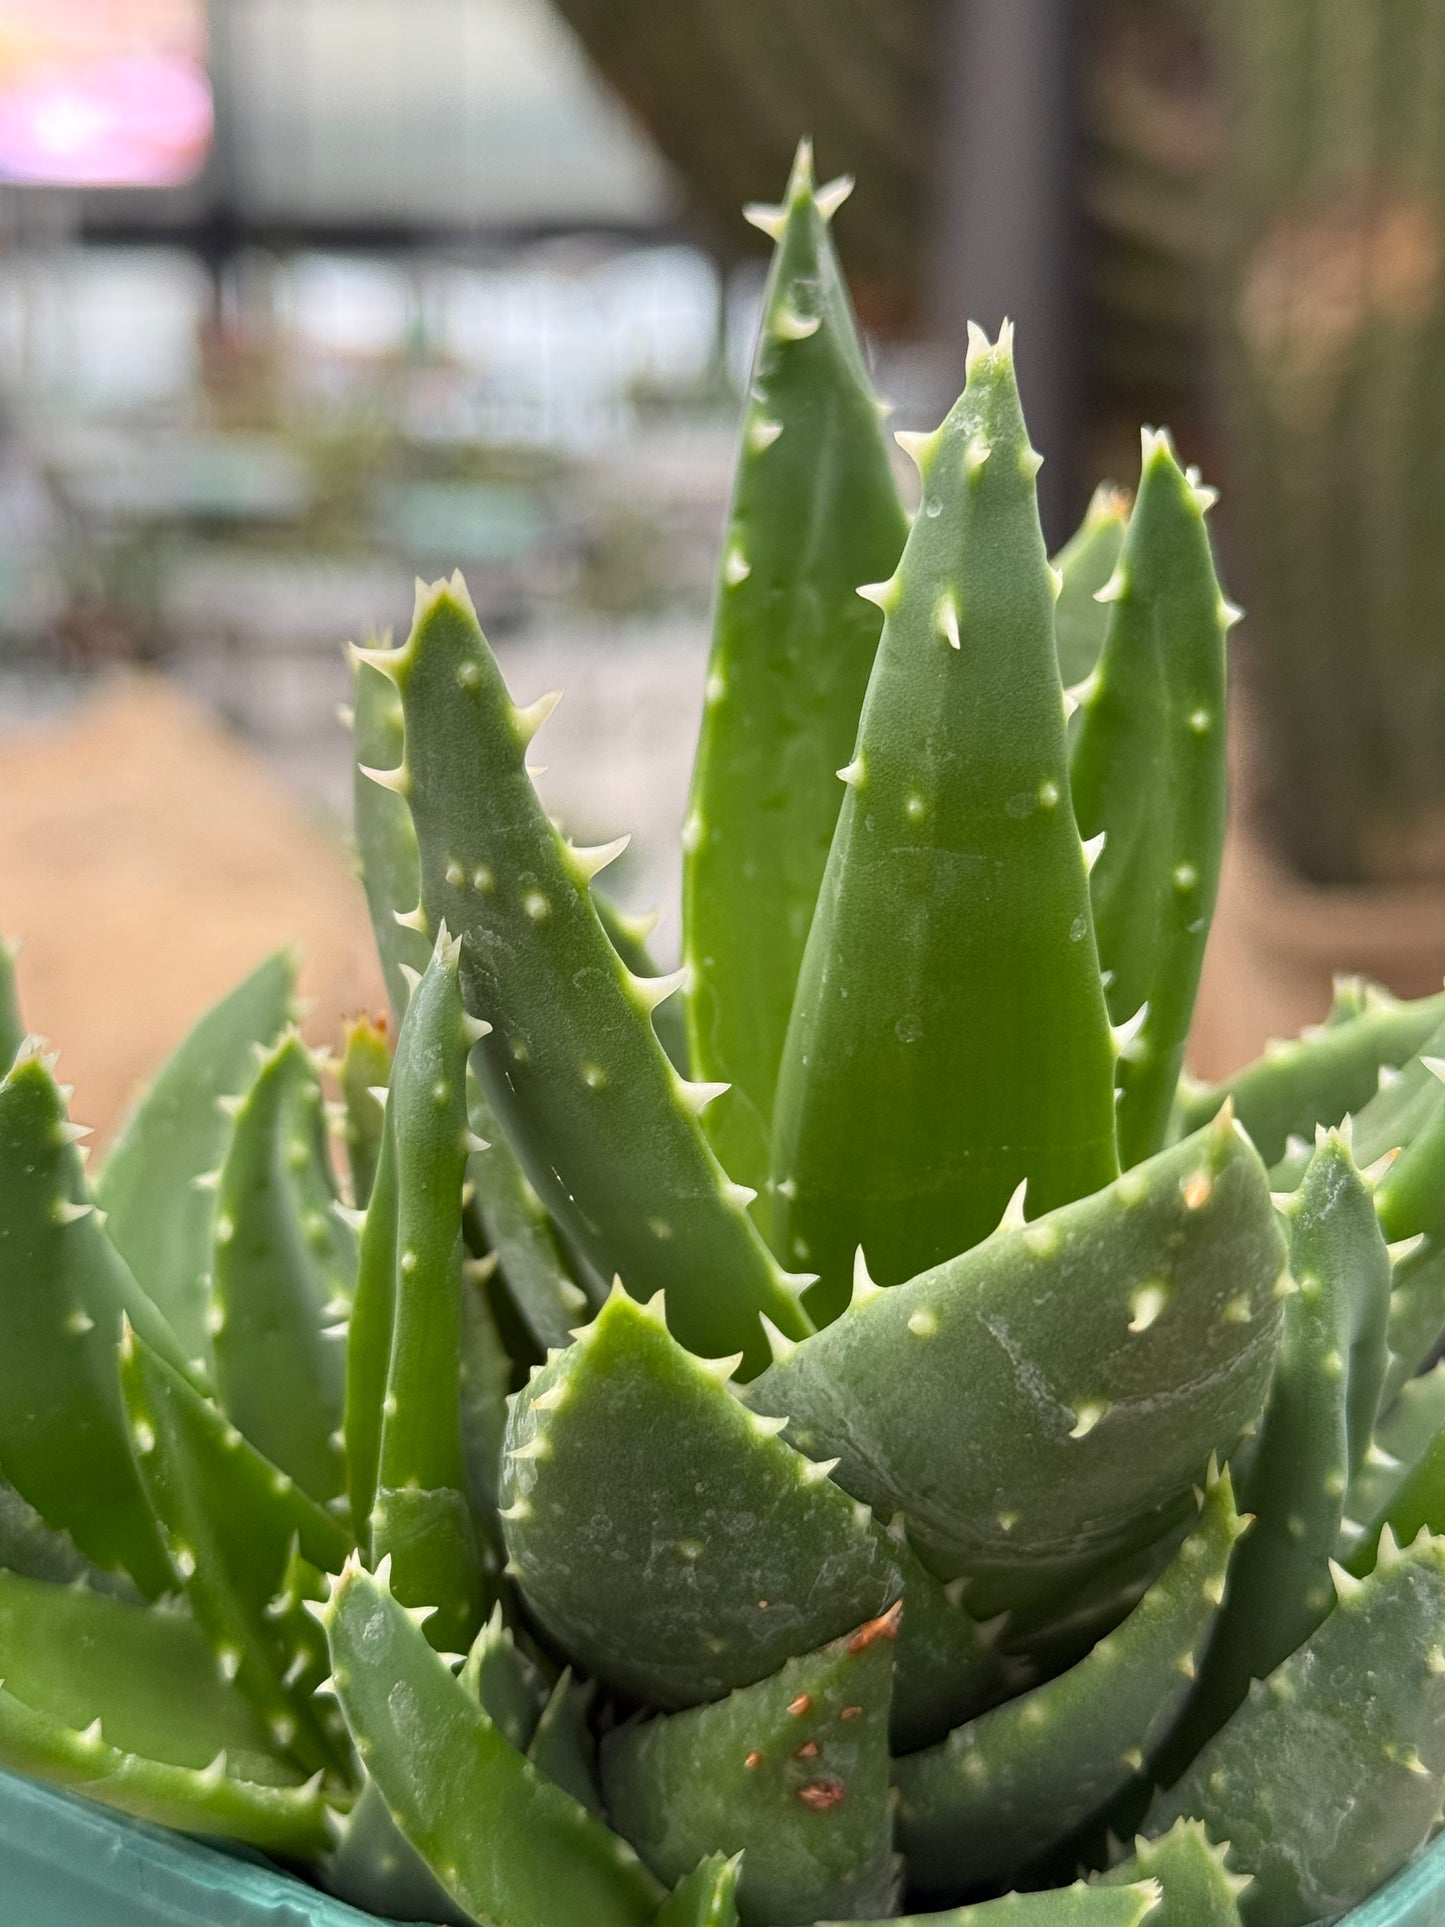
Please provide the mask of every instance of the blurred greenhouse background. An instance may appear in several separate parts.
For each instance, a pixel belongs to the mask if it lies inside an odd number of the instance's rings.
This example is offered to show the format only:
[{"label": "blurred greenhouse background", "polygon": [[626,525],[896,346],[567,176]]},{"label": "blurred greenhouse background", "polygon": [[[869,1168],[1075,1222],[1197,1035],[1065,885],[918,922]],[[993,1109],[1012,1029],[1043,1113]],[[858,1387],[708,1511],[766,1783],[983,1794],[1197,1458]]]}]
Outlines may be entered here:
[{"label": "blurred greenhouse background", "polygon": [[[1445,0],[209,0],[0,0],[0,927],[28,932],[27,1004],[91,1078],[81,1107],[104,1123],[131,1080],[265,944],[297,933],[309,946],[318,1028],[374,994],[360,905],[340,853],[350,786],[342,641],[408,622],[411,579],[461,568],[518,693],[566,684],[541,785],[566,826],[589,839],[635,830],[627,895],[669,906],[736,421],[766,256],[738,206],[779,193],[799,134],[815,136],[820,172],[859,176],[837,237],[898,426],[931,426],[960,383],[965,319],[1016,316],[1050,538],[1061,544],[1100,478],[1133,479],[1139,421],[1164,421],[1225,495],[1218,523],[1227,575],[1251,611],[1235,658],[1245,717],[1237,836],[1217,942],[1243,991],[1205,1005],[1196,1057],[1218,1071],[1323,1009],[1328,957],[1418,991],[1437,981],[1445,942],[1445,584],[1436,529],[1445,508]],[[109,961],[108,994],[75,968],[75,928]]]}]

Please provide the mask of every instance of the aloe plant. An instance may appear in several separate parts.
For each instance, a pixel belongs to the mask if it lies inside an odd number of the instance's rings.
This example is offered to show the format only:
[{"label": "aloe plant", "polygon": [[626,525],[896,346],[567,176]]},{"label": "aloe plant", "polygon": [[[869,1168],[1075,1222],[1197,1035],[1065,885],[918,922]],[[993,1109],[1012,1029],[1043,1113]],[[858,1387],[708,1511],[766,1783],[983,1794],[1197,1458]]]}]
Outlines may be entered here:
[{"label": "aloe plant", "polygon": [[1180,1077],[1223,841],[1225,601],[1206,534],[1212,494],[1148,431],[1136,498],[1105,492],[1056,564],[1045,555],[1009,335],[971,334],[967,391],[937,431],[898,437],[919,471],[917,511],[903,509],[830,240],[844,186],[816,189],[804,150],[780,208],[753,210],[777,245],[722,563],[705,720],[687,824],[683,972],[663,973],[595,880],[622,844],[575,848],[542,810],[526,759],[555,698],[519,705],[501,678],[460,577],[422,587],[406,641],[354,650],[359,851],[393,1010],[319,1061],[292,1026],[290,960],[272,959],[200,1025],[151,1087],[92,1182],[52,1059],[21,1032],[9,949],[0,960],[0,1761],[164,1824],[261,1848],[387,1918],[523,1927],[766,1927],[895,1919],[991,1927],[1301,1927],[1354,1908],[1429,1838],[1445,1800],[1445,1391],[1427,1366],[1445,1327],[1445,1009],[1344,983],[1327,1022],[1213,1090]]}]

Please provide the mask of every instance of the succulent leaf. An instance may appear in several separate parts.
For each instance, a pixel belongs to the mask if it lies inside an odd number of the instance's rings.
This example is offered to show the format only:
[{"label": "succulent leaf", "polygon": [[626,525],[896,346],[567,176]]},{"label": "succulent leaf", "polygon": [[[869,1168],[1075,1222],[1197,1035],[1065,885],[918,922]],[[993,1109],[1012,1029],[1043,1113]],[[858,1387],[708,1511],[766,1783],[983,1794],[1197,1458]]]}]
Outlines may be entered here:
[{"label": "succulent leaf", "polygon": [[325,1847],[327,1806],[318,1778],[298,1785],[286,1780],[251,1781],[234,1772],[223,1754],[201,1769],[148,1759],[113,1745],[90,1727],[77,1731],[21,1700],[8,1686],[0,1687],[0,1765],[31,1773],[134,1816],[181,1831],[240,1842],[287,1858],[316,1858]]},{"label": "succulent leaf", "polygon": [[583,1288],[574,1282],[563,1257],[558,1238],[544,1205],[508,1148],[502,1126],[492,1112],[474,1075],[468,1079],[468,1099],[471,1130],[487,1147],[472,1154],[468,1166],[483,1231],[497,1259],[506,1288],[525,1326],[541,1351],[569,1344],[572,1330],[588,1316],[591,1302]]},{"label": "succulent leaf", "polygon": [[513,1368],[484,1282],[464,1277],[460,1377],[462,1437],[468,1490],[474,1518],[488,1537],[488,1549],[499,1554],[502,1546],[501,1526],[497,1513],[501,1460]]},{"label": "succulent leaf", "polygon": [[225,1413],[255,1447],[319,1501],[331,1500],[343,1488],[344,1464],[339,1442],[345,1373],[345,1352],[326,1328],[345,1314],[355,1287],[353,1236],[335,1211],[326,1166],[323,1098],[316,1068],[294,1031],[267,1054],[238,1108],[217,1191],[212,1278],[212,1349],[218,1399]]},{"label": "succulent leaf", "polygon": [[604,1740],[601,1757],[602,1787],[614,1822],[664,1883],[676,1882],[709,1851],[743,1853],[736,1905],[744,1927],[804,1927],[821,1912],[854,1915],[886,1910],[897,1890],[888,1748],[893,1649],[901,1608],[819,1651],[790,1660],[774,1677],[734,1691],[727,1699],[621,1728]]},{"label": "succulent leaf", "polygon": [[390,1364],[395,1304],[399,1189],[395,1135],[384,1127],[371,1193],[359,1235],[357,1281],[346,1334],[343,1436],[347,1492],[354,1536],[365,1558],[371,1558],[370,1529],[379,1476],[385,1390]]},{"label": "succulent leaf", "polygon": [[295,959],[285,951],[268,959],[195,1025],[137,1103],[106,1157],[95,1182],[96,1201],[108,1214],[108,1234],[175,1333],[188,1358],[210,1360],[209,1287],[216,1190],[202,1179],[219,1168],[234,1125],[223,1100],[243,1094],[255,1074],[255,1050],[273,1046],[291,1013],[295,984]]},{"label": "succulent leaf", "polygon": [[409,998],[408,971],[422,972],[432,949],[427,935],[396,921],[417,905],[419,869],[415,834],[405,798],[371,779],[368,770],[388,771],[401,764],[404,729],[400,697],[393,681],[358,652],[353,652],[354,830],[361,876],[395,1025],[400,1026]]},{"label": "succulent leaf", "polygon": [[[370,663],[357,660],[357,829],[366,889],[391,995],[394,1023],[399,1027],[404,1018],[412,981],[425,969],[431,950],[425,937],[408,920],[420,902],[421,868],[415,831],[405,797],[362,774],[365,768],[392,769],[402,764],[404,735],[401,700],[395,683]],[[523,1310],[545,1326],[541,1344],[564,1343],[567,1326],[559,1323],[570,1286],[547,1213],[524,1177],[499,1122],[492,1116],[473,1074],[469,1076],[469,1100],[474,1111],[472,1130],[489,1146],[485,1158],[474,1158],[469,1172],[482,1229],[497,1250],[499,1237],[508,1243],[508,1274],[518,1276],[515,1293]],[[634,975],[651,979],[659,974],[634,920],[619,912],[594,887],[591,899],[615,952]],[[677,1065],[686,1060],[681,1015],[671,998],[654,1012],[654,1029]]]},{"label": "succulent leaf", "polygon": [[1178,464],[1167,436],[1146,431],[1140,486],[1117,569],[1108,586],[1108,633],[1078,715],[1070,765],[1074,805],[1081,836],[1106,838],[1089,880],[1100,964],[1108,975],[1107,1003],[1116,1026],[1146,1013],[1121,1053],[1117,1072],[1119,1157],[1126,1168],[1157,1151],[1164,1141],[1182,1063],[1218,884],[1226,815],[1225,641],[1230,615],[1220,590],[1198,493]]},{"label": "succulent leaf", "polygon": [[939,1745],[898,1759],[899,1843],[907,1859],[911,1889],[944,1894],[1006,1879],[1062,1843],[1148,1771],[1184,1703],[1213,1622],[1235,1542],[1243,1530],[1227,1473],[1205,1493],[1199,1522],[1158,1582],[1120,1625],[1068,1672],[961,1727]]},{"label": "succulent leaf", "polygon": [[544,1707],[526,1749],[528,1759],[597,1818],[606,1818],[597,1783],[596,1744],[586,1717],[592,1697],[592,1685],[575,1680],[569,1667],[562,1672]]},{"label": "succulent leaf", "polygon": [[4,1657],[4,1690],[61,1729],[81,1733],[99,1719],[106,1741],[122,1753],[199,1772],[224,1751],[236,1775],[257,1784],[285,1785],[300,1777],[254,1708],[224,1677],[197,1624],[179,1613],[154,1611],[79,1587],[50,1585],[0,1571],[0,1652]]},{"label": "succulent leaf", "polygon": [[1005,1895],[995,1899],[942,1911],[870,1922],[821,1922],[817,1927],[1136,1927],[1148,1917],[1151,1923],[1161,1895],[1156,1882],[1145,1881],[1130,1887],[1109,1889],[1080,1882],[1070,1887]]},{"label": "succulent leaf", "polygon": [[1414,1125],[1409,1136],[1398,1138],[1399,1151],[1376,1185],[1375,1203],[1383,1233],[1393,1244],[1402,1246],[1394,1266],[1389,1328],[1391,1357],[1384,1395],[1392,1400],[1415,1373],[1429,1361],[1445,1328],[1445,1206],[1441,1199],[1445,1181],[1445,1092],[1438,1077],[1420,1060],[1428,1088],[1421,1086],[1409,1117],[1396,1120]]},{"label": "succulent leaf", "polygon": [[1161,1838],[1152,1841],[1140,1836],[1131,1857],[1100,1877],[1100,1885],[1107,1887],[1156,1881],[1162,1896],[1157,1910],[1149,1916],[1149,1927],[1242,1927],[1238,1901],[1243,1877],[1229,1873],[1226,1850],[1213,1844],[1200,1823],[1183,1819]]},{"label": "succulent leaf", "polygon": [[705,1355],[741,1349],[754,1370],[767,1359],[759,1314],[795,1336],[808,1329],[796,1297],[747,1216],[746,1207],[709,1150],[647,1015],[664,980],[633,979],[616,956],[567,848],[544,814],[523,764],[525,732],[459,580],[429,590],[395,670],[406,716],[406,781],[422,859],[422,900],[429,917],[460,936],[462,993],[473,1016],[496,1025],[472,1055],[482,1087],[538,1195],[602,1276],[619,1275],[639,1298],[669,1286],[669,1316],[681,1341]]},{"label": "succulent leaf", "polygon": [[293,1545],[311,1566],[335,1571],[351,1548],[347,1531],[246,1440],[234,1425],[140,1340],[128,1332],[121,1348],[121,1382],[135,1463],[195,1619],[224,1670],[265,1719],[277,1742],[311,1769],[344,1765],[345,1757],[311,1693],[326,1669],[296,1665],[310,1622],[299,1600],[287,1596]]},{"label": "succulent leaf", "polygon": [[1355,1155],[1362,1169],[1377,1168],[1412,1140],[1426,1127],[1439,1104],[1441,1095],[1438,1066],[1445,1051],[1445,1022],[1441,1023],[1412,1056],[1396,1070],[1387,1068],[1379,1076],[1376,1093],[1353,1115],[1352,1132]]},{"label": "succulent leaf", "polygon": [[[407,921],[421,896],[422,864],[406,799],[363,774],[366,769],[397,769],[403,762],[403,711],[396,683],[371,664],[356,658],[356,836],[366,891],[397,1028],[405,1018],[412,979],[427,969],[429,941]],[[538,1323],[541,1346],[565,1344],[571,1285],[548,1214],[516,1162],[502,1125],[494,1119],[474,1075],[467,1075],[473,1130],[488,1147],[472,1161],[468,1176],[476,1188],[476,1209],[494,1252],[507,1245],[507,1276],[523,1314]],[[635,923],[594,888],[590,900],[623,965],[638,977],[659,976]],[[687,1061],[681,1015],[670,1000],[653,1014],[653,1027],[676,1065]],[[355,1426],[367,1424],[356,1404]]]},{"label": "succulent leaf", "polygon": [[1429,1236],[1394,1265],[1389,1330],[1391,1358],[1385,1386],[1385,1400],[1393,1400],[1436,1351],[1445,1325],[1445,1238]]},{"label": "succulent leaf", "polygon": [[1383,1535],[1388,1532],[1396,1543],[1409,1541],[1422,1530],[1433,1532],[1445,1525],[1445,1430],[1435,1436],[1390,1495],[1379,1514],[1365,1524],[1347,1563],[1349,1570],[1359,1576],[1375,1565]]},{"label": "succulent leaf", "polygon": [[400,1833],[375,1783],[367,1778],[352,1810],[339,1821],[339,1836],[323,1867],[324,1880],[328,1890],[355,1906],[389,1920],[444,1923],[446,1927],[474,1927],[473,1915],[460,1909],[440,1885],[424,1861]]},{"label": "succulent leaf", "polygon": [[1445,1174],[1445,1089],[1436,1078],[1433,1105],[1418,1121],[1410,1137],[1399,1140],[1399,1151],[1380,1179],[1374,1197],[1384,1235],[1392,1242],[1423,1235],[1437,1240],[1445,1236],[1445,1194],[1442,1190],[1442,1178]]},{"label": "succulent leaf", "polygon": [[1130,507],[1128,496],[1107,482],[1095,491],[1079,529],[1053,561],[1062,582],[1055,608],[1055,642],[1061,680],[1066,690],[1084,681],[1092,672],[1103,648],[1109,620],[1109,604],[1098,601],[1098,594],[1113,577],[1124,542]]},{"label": "succulent leaf", "polygon": [[1427,1373],[1407,1381],[1375,1427],[1371,1450],[1352,1481],[1346,1500],[1340,1552],[1335,1556],[1347,1561],[1371,1523],[1388,1520],[1393,1499],[1445,1427],[1445,1363]]},{"label": "succulent leaf", "polygon": [[829,1328],[804,1342],[748,1388],[749,1403],[760,1412],[789,1416],[788,1438],[810,1454],[839,1455],[838,1481],[885,1515],[901,1509],[922,1556],[946,1578],[968,1576],[967,1603],[979,1615],[1068,1602],[1087,1572],[1156,1543],[1182,1518],[1212,1452],[1224,1458],[1263,1404],[1278,1340],[1284,1249],[1262,1165],[1251,1147],[1225,1119],[1122,1176],[1112,1187],[1027,1225],[1006,1224],[986,1243],[904,1285],[870,1295]]},{"label": "succulent leaf", "polygon": [[400,1829],[455,1901],[479,1919],[502,1919],[511,1927],[554,1927],[559,1920],[586,1920],[590,1927],[648,1927],[663,1896],[632,1850],[514,1750],[389,1593],[355,1564],[350,1564],[332,1596],[327,1619],[336,1689],[360,1754]]},{"label": "succulent leaf", "polygon": [[[802,148],[788,185],[750,380],[715,614],[707,688],[684,847],[683,954],[691,973],[685,996],[694,1075],[731,1084],[704,1115],[708,1138],[732,1177],[760,1191],[767,1179],[774,1091],[798,972],[843,794],[835,773],[850,757],[881,626],[879,610],[856,595],[858,587],[893,574],[908,527],[825,213],[818,204],[808,152]],[[806,335],[795,329],[799,316],[814,324]]]},{"label": "succulent leaf", "polygon": [[622,1691],[667,1709],[692,1705],[771,1676],[795,1653],[822,1645],[905,1596],[907,1608],[898,1646],[893,1720],[899,1736],[917,1745],[1001,1694],[1005,1677],[990,1637],[951,1605],[909,1552],[838,1486],[745,1408],[715,1373],[672,1341],[658,1316],[618,1292],[572,1348],[554,1358],[516,1398],[508,1428],[501,1510],[512,1572],[541,1623],[579,1664]]},{"label": "succulent leaf", "polygon": [[0,937],[0,1075],[9,1070],[27,1035],[18,995],[15,966],[20,947],[18,941]]},{"label": "succulent leaf", "polygon": [[738,1927],[736,1896],[739,1874],[738,1860],[718,1854],[710,1856],[681,1881],[664,1903],[656,1916],[653,1927]]},{"label": "succulent leaf", "polygon": [[480,1705],[501,1736],[518,1752],[526,1754],[536,1731],[546,1699],[546,1688],[535,1665],[518,1647],[497,1606],[477,1634],[458,1677],[463,1687]]},{"label": "succulent leaf", "polygon": [[380,1154],[385,1102],[378,1092],[385,1089],[390,1073],[391,1054],[385,1020],[361,1015],[347,1023],[340,1072],[340,1081],[345,1112],[344,1135],[353,1204],[364,1210],[371,1191]]},{"label": "succulent leaf", "polygon": [[123,1575],[104,1574],[82,1556],[68,1534],[49,1527],[34,1508],[9,1484],[0,1478],[0,1570],[61,1585],[80,1581],[99,1590],[124,1594],[132,1590]]},{"label": "succulent leaf", "polygon": [[396,1207],[389,1345],[368,1540],[372,1559],[391,1558],[391,1587],[402,1604],[435,1608],[426,1636],[441,1650],[454,1651],[470,1642],[481,1622],[490,1588],[467,1493],[460,1387],[463,1275],[462,1191],[470,1145],[465,1072],[472,1039],[458,983],[457,947],[443,931],[401,1023],[384,1127],[395,1153]]},{"label": "succulent leaf", "polygon": [[21,1055],[0,1085],[0,1332],[0,1472],[53,1529],[66,1531],[84,1556],[103,1569],[122,1569],[151,1597],[167,1589],[172,1575],[133,1463],[116,1375],[117,1351],[125,1318],[177,1366],[183,1361],[177,1342],[106,1236],[100,1215],[91,1204],[60,1091],[48,1066],[40,1057]]},{"label": "succulent leaf", "polygon": [[1230,1870],[1254,1876],[1239,1905],[1246,1927],[1295,1927],[1343,1913],[1375,1890],[1424,1843],[1436,1822],[1445,1788],[1445,1541],[1424,1536],[1361,1582],[1341,1579],[1339,1603],[1311,1638],[1266,1680],[1254,1683],[1245,1702],[1150,1810],[1144,1832],[1162,1834],[1182,1816],[1200,1820],[1215,1840],[1228,1841]]},{"label": "succulent leaf", "polygon": [[[665,975],[648,948],[646,940],[655,918],[634,916],[622,910],[599,888],[594,886],[592,896],[599,920],[613,948],[626,969],[639,978],[656,979]],[[658,1039],[675,1070],[684,1078],[692,1075],[685,1014],[681,998],[669,997],[654,1007],[652,1014],[653,1027]]]},{"label": "succulent leaf", "polygon": [[1355,1150],[1362,1167],[1404,1139],[1393,1134],[1403,1098],[1423,1093],[1434,1082],[1419,1064],[1411,1065],[1404,1084],[1380,1075],[1407,1065],[1445,1023],[1445,993],[1405,1003],[1370,985],[1358,1015],[1309,1029],[1297,1039],[1272,1043],[1262,1056],[1225,1082],[1181,1091],[1175,1120],[1181,1133],[1200,1128],[1229,1100],[1267,1165],[1274,1166],[1284,1157],[1291,1137],[1313,1141],[1316,1125],[1337,1126],[1348,1113],[1356,1115]]},{"label": "succulent leaf", "polygon": [[1188,1712],[1170,1747],[1171,1779],[1245,1698],[1252,1680],[1268,1676],[1313,1632],[1335,1605],[1330,1565],[1340,1535],[1347,1485],[1368,1449],[1385,1373],[1390,1266],[1369,1194],[1338,1131],[1323,1134],[1289,1210],[1291,1271],[1298,1289],[1286,1302],[1280,1348],[1268,1401],[1240,1488],[1242,1507],[1256,1522],[1233,1560],[1220,1618]]},{"label": "succulent leaf", "polygon": [[924,497],[895,576],[878,590],[887,614],[798,986],[779,1080],[772,1152],[778,1249],[822,1276],[810,1303],[821,1321],[843,1309],[854,1252],[862,1246],[874,1278],[895,1285],[987,1237],[1021,1180],[1035,1214],[1095,1190],[1115,1176],[1114,1057],[1093,934],[1085,858],[1071,804],[1053,625],[1054,592],[1037,517],[1033,460],[1019,404],[1008,331],[995,346],[975,342],[966,392],[937,435],[925,464]]}]

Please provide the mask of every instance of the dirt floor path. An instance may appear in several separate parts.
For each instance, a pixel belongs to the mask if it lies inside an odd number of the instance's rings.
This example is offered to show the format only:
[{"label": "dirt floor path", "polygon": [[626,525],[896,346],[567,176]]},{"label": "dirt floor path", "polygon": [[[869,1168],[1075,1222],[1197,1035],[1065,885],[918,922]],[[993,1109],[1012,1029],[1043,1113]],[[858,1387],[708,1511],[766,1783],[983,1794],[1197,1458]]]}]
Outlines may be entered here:
[{"label": "dirt floor path", "polygon": [[340,838],[313,820],[261,757],[166,681],[140,677],[110,683],[60,720],[0,736],[0,932],[25,940],[18,972],[26,1022],[61,1050],[59,1074],[74,1085],[73,1116],[108,1135],[140,1080],[154,1070],[196,1017],[263,957],[289,942],[301,947],[301,993],[314,1001],[303,1028],[312,1042],[335,1042],[342,1014],[383,998],[362,893]]}]

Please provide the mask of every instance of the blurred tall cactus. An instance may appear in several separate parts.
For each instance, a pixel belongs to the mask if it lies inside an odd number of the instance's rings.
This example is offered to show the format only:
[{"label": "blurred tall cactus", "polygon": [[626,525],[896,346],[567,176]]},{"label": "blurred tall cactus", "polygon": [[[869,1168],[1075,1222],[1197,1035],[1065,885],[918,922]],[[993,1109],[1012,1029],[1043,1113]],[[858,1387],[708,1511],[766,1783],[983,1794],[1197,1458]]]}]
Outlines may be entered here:
[{"label": "blurred tall cactus", "polygon": [[1445,0],[1224,0],[1218,14],[1220,70],[1231,117],[1216,201],[1222,264],[1216,313],[1231,443],[1236,571],[1251,612],[1248,654],[1260,727],[1255,763],[1267,825],[1294,869],[1321,882],[1445,875],[1445,584],[1440,533],[1445,521]]}]

